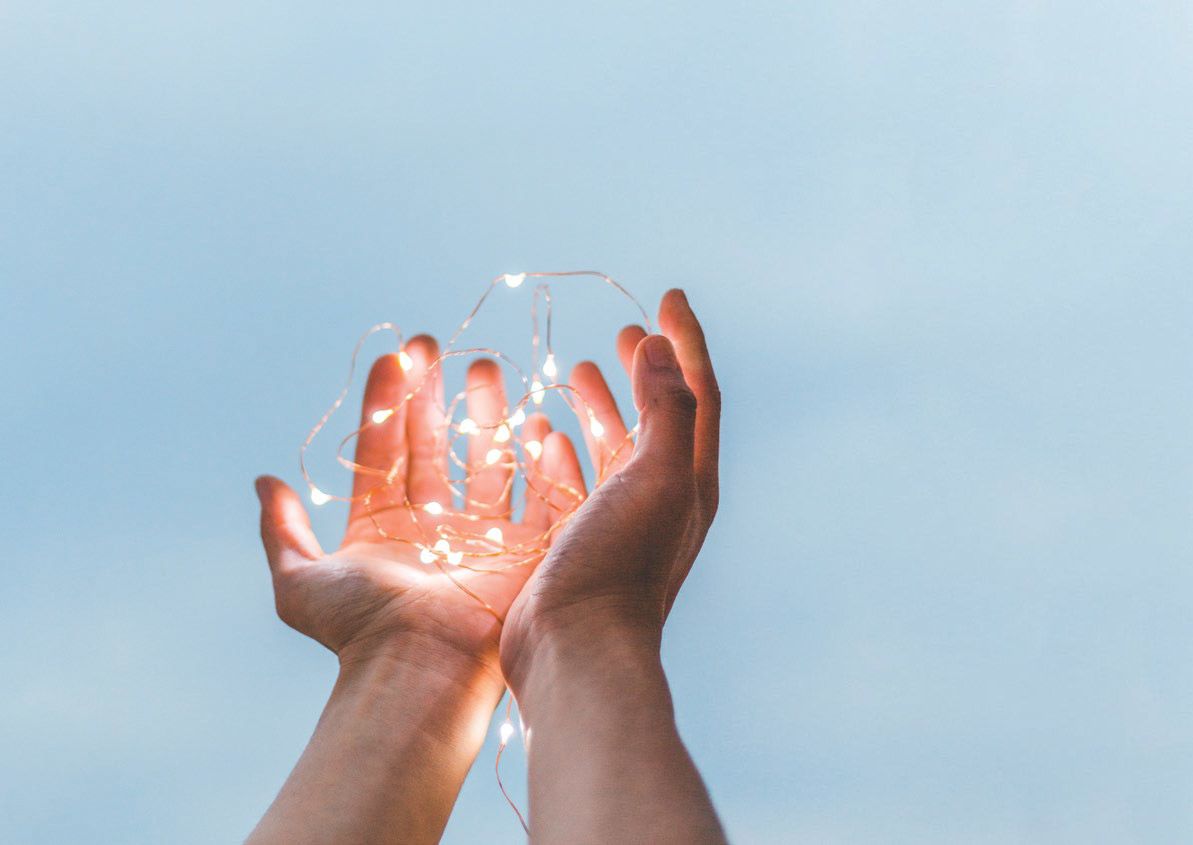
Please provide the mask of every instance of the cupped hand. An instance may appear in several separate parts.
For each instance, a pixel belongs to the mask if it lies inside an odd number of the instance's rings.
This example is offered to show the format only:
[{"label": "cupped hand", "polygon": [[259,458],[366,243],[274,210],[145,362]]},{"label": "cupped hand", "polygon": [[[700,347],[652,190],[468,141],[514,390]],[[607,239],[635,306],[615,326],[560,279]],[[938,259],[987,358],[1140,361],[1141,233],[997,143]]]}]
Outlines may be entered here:
[{"label": "cupped hand", "polygon": [[[388,648],[396,642],[444,646],[479,661],[497,678],[497,647],[503,618],[542,554],[550,530],[561,514],[574,508],[579,471],[571,443],[540,414],[530,415],[513,438],[541,443],[542,449],[525,450],[530,485],[522,520],[511,519],[512,443],[496,444],[493,436],[508,410],[499,366],[488,358],[475,361],[467,372],[467,412],[480,429],[468,438],[468,478],[463,507],[454,511],[448,470],[449,446],[445,433],[443,383],[435,340],[421,335],[406,344],[410,370],[403,370],[398,354],[382,356],[373,366],[366,385],[354,462],[357,466],[346,534],[338,550],[326,554],[319,545],[300,497],[280,480],[266,476],[256,480],[261,504],[261,533],[273,577],[276,606],[280,619],[348,660]],[[462,538],[455,548],[481,551],[450,563],[441,551],[432,562],[426,549],[438,526]],[[490,465],[485,456],[498,444],[504,449],[502,459]],[[500,545],[485,545],[484,534],[499,529]]]},{"label": "cupped hand", "polygon": [[592,412],[598,426],[586,425],[585,438],[596,465],[610,463],[607,476],[565,524],[508,614],[501,641],[501,667],[516,690],[542,644],[561,638],[598,647],[612,637],[635,637],[656,648],[665,619],[696,557],[717,508],[717,466],[720,396],[701,327],[681,290],[671,290],[663,297],[658,318],[663,335],[647,336],[639,326],[626,327],[618,337],[618,353],[632,380],[634,403],[639,413],[639,433],[635,447],[612,454],[609,445],[619,443],[627,431],[604,379],[594,364],[580,364],[570,380]]}]

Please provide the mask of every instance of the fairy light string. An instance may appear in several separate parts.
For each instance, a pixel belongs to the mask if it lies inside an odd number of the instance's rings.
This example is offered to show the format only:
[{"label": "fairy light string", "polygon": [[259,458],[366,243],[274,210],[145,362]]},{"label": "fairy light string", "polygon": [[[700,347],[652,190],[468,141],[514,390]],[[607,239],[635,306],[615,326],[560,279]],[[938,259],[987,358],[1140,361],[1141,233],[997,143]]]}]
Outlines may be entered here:
[{"label": "fairy light string", "polygon": [[[308,452],[341,407],[352,387],[362,347],[376,334],[389,333],[393,337],[400,368],[408,374],[416,365],[405,348],[405,339],[398,325],[386,321],[370,327],[355,344],[344,385],[336,398],[311,429],[300,448],[300,469],[312,503],[318,507],[333,501],[361,504],[380,539],[409,547],[411,559],[439,572],[456,588],[502,623],[502,615],[465,582],[535,564],[545,555],[554,536],[582,503],[585,495],[565,480],[550,477],[539,463],[544,443],[524,434],[523,425],[531,413],[541,412],[548,394],[557,394],[581,422],[593,453],[594,489],[599,486],[633,447],[637,426],[612,444],[596,412],[573,386],[558,380],[559,368],[552,337],[552,283],[589,278],[612,289],[635,306],[648,333],[654,330],[647,312],[629,291],[608,275],[590,270],[571,271],[507,273],[493,277],[474,306],[418,380],[393,405],[375,409],[336,445],[335,460],[356,477],[376,481],[364,491],[345,496],[331,493],[313,479],[307,463]],[[403,453],[387,466],[367,466],[345,455],[367,428],[384,425],[425,391],[429,391],[440,421],[434,428],[434,450],[448,455],[448,471],[436,470],[452,501],[411,502],[405,484],[399,484],[407,458]],[[521,395],[493,422],[483,423],[465,414],[469,387],[442,403],[435,395],[434,382],[448,359],[483,356],[496,360],[513,372]],[[491,297],[503,290],[515,291],[531,279],[531,368],[525,371],[509,354],[494,348],[464,345],[460,342]],[[560,514],[542,533],[509,537],[491,522],[513,520],[512,488],[520,479],[528,501],[532,499]],[[498,513],[493,502],[469,497],[469,482],[477,473],[494,468],[507,472],[498,500],[512,503]],[[501,781],[500,758],[515,730],[510,719],[513,699],[508,698],[494,767],[501,792],[526,830],[526,820]],[[488,447],[476,462],[468,459],[471,438],[487,438]],[[465,457],[456,452],[462,445]]]}]

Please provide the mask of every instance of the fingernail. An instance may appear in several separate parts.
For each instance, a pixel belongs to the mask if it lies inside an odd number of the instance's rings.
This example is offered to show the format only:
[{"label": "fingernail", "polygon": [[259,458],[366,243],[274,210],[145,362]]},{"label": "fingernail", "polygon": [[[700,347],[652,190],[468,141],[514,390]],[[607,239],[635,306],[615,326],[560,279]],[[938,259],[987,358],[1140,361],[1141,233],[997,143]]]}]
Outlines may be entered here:
[{"label": "fingernail", "polygon": [[655,335],[646,343],[645,354],[648,361],[653,367],[664,369],[678,369],[679,365],[673,348],[668,339],[661,335]]}]

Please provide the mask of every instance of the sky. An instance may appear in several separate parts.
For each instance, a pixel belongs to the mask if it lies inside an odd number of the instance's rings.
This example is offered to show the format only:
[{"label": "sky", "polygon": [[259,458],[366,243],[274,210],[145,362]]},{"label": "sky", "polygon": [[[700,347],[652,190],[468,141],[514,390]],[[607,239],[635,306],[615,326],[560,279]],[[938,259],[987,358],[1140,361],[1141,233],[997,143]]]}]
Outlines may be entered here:
[{"label": "sky", "polygon": [[[725,398],[721,512],[667,627],[664,652],[680,726],[733,840],[752,843],[1187,842],[1193,839],[1193,283],[1193,4],[1186,2],[606,2],[602,4],[157,2],[0,4],[0,538],[0,841],[196,844],[240,840],[260,817],[304,746],[335,677],[335,657],[275,618],[250,481],[263,471],[298,480],[297,445],[339,388],[357,335],[381,319],[445,337],[499,272],[592,268],[612,274],[652,309],[668,286],[683,285],[706,327]],[[580,284],[557,292],[561,366],[588,356],[616,371],[613,334],[634,316],[619,299]],[[513,843],[523,839],[491,776],[491,737],[466,784],[443,841]],[[510,291],[491,336],[524,352],[527,300]],[[344,514],[330,505],[315,516],[325,546],[336,543]],[[514,794],[524,798],[524,756],[512,746],[506,771]]]}]

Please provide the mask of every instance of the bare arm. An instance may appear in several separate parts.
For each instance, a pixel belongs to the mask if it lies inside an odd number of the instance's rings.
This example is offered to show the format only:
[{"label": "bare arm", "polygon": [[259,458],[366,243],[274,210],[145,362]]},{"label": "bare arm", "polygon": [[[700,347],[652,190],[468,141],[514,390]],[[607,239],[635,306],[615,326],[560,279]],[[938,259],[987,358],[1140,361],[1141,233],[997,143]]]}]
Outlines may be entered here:
[{"label": "bare arm", "polygon": [[725,841],[707,790],[676,729],[669,689],[654,646],[640,642],[613,643],[605,636],[598,646],[585,647],[572,640],[545,648],[522,686],[519,701],[532,734],[529,746],[531,829],[534,842],[583,842],[720,843]]},{"label": "bare arm", "polygon": [[281,792],[248,840],[251,845],[270,843],[417,843],[438,841],[485,730],[501,688],[497,679],[485,676],[479,663],[448,655],[413,640],[388,651],[342,659],[339,677],[311,740]]}]

